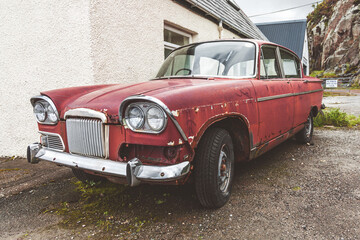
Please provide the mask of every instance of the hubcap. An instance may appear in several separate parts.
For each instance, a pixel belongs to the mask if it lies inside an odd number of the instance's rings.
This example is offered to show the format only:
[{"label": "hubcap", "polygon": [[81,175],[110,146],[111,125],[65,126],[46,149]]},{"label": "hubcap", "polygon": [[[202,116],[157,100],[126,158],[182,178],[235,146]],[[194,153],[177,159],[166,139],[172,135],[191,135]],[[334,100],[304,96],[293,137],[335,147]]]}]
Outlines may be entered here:
[{"label": "hubcap", "polygon": [[309,116],[305,125],[305,129],[306,137],[309,138],[310,138],[311,135],[312,123],[313,125],[311,117]]},{"label": "hubcap", "polygon": [[218,170],[218,174],[220,190],[225,193],[228,189],[230,181],[231,167],[230,159],[228,157],[229,150],[226,144],[224,144],[221,149],[219,157]]}]

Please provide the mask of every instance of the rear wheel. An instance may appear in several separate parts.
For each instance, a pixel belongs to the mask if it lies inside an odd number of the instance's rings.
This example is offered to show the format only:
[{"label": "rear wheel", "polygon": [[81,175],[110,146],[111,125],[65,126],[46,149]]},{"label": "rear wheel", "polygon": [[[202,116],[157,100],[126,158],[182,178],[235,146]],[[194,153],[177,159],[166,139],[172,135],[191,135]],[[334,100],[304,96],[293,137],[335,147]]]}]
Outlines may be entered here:
[{"label": "rear wheel", "polygon": [[218,208],[223,206],[229,200],[230,196],[234,172],[234,153],[232,140],[230,135],[226,130],[219,128],[214,128],[207,131],[204,135],[200,143],[196,153],[195,166],[196,167],[195,172],[195,182],[197,196],[202,206],[209,208]]},{"label": "rear wheel", "polygon": [[86,182],[91,182],[89,181],[98,182],[102,182],[106,181],[106,178],[91,174],[87,173],[82,170],[76,168],[72,168],[72,171],[76,178],[81,181],[85,183]]},{"label": "rear wheel", "polygon": [[299,143],[310,143],[312,139],[313,131],[313,115],[311,111],[310,113],[304,127],[300,132],[296,134],[296,138]]}]

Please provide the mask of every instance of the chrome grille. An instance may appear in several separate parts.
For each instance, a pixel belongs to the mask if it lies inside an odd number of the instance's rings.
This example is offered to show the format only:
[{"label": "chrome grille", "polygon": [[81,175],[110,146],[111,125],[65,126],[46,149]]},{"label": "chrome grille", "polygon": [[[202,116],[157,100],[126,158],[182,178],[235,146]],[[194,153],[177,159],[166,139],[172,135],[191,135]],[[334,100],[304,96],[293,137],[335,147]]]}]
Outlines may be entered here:
[{"label": "chrome grille", "polygon": [[61,139],[60,136],[51,135],[47,135],[48,144],[48,148],[49,148],[62,151],[64,150],[64,147]]},{"label": "chrome grille", "polygon": [[104,132],[104,126],[101,120],[97,119],[73,118],[67,118],[66,121],[67,136],[68,140],[69,152],[73,153],[90,156],[105,157],[104,144],[105,146],[104,139],[105,141]]},{"label": "chrome grille", "polygon": [[42,132],[40,130],[41,137],[41,141],[47,148],[59,151],[64,151],[65,149],[64,144],[60,135],[54,133]]}]

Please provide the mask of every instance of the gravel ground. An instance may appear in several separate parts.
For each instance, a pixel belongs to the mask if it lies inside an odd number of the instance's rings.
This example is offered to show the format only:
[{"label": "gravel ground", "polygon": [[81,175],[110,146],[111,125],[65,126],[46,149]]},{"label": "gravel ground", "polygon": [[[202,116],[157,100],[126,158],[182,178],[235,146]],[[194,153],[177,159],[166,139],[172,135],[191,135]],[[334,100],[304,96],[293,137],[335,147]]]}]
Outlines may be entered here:
[{"label": "gravel ground", "polygon": [[[133,203],[131,207],[115,212],[112,217],[116,219],[119,226],[129,219],[133,219],[151,212],[157,220],[149,221],[136,231],[130,231],[115,227],[108,231],[95,226],[81,223],[70,228],[58,223],[67,216],[59,216],[51,212],[44,213],[44,209],[50,209],[66,201],[72,210],[79,206],[80,193],[75,190],[71,173],[68,169],[40,163],[36,165],[28,165],[24,159],[1,159],[0,186],[0,239],[83,239],[87,238],[124,239],[358,239],[360,235],[360,150],[357,145],[360,141],[360,131],[316,129],[314,139],[314,145],[300,145],[291,139],[257,159],[247,163],[237,165],[232,195],[228,204],[219,210],[205,210],[198,204],[191,186],[176,187],[172,186],[152,186],[144,185],[134,188],[126,188],[125,193],[129,200],[125,204]],[[111,204],[123,204],[120,200],[113,199]],[[155,201],[162,196],[166,196],[161,204]],[[25,182],[29,183],[24,187]]]}]

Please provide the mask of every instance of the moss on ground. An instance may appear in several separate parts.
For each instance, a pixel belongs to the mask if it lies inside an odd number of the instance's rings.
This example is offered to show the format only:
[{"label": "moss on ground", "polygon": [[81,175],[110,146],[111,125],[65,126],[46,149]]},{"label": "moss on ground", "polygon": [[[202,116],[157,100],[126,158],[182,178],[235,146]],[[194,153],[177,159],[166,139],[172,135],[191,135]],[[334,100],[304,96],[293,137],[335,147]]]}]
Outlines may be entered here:
[{"label": "moss on ground", "polygon": [[[170,193],[152,194],[148,192],[134,189],[123,185],[115,184],[109,182],[101,183],[89,182],[85,183],[78,181],[74,183],[76,187],[75,189],[79,194],[79,201],[70,203],[64,201],[54,208],[46,209],[43,213],[54,213],[62,217],[60,226],[67,229],[77,229],[80,227],[89,227],[97,229],[99,234],[92,237],[102,237],[111,236],[115,233],[132,234],[139,232],[144,226],[158,221],[162,219],[161,211],[158,211],[167,201],[170,196]],[[145,201],[147,206],[143,207]]]}]

